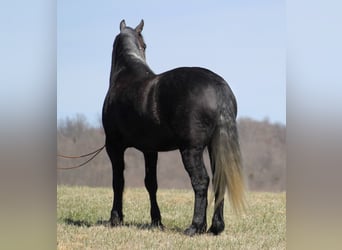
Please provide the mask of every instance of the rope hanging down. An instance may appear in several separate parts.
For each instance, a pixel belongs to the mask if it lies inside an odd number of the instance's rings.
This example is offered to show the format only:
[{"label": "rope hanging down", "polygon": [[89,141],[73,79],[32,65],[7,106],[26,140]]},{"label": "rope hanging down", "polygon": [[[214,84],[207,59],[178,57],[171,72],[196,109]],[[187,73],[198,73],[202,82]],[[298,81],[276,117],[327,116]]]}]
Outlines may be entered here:
[{"label": "rope hanging down", "polygon": [[70,167],[57,167],[57,169],[66,170],[78,168],[83,166],[89,162],[97,156],[105,147],[105,145],[102,146],[102,147],[94,151],[83,155],[75,156],[69,156],[58,154],[57,153],[57,157],[65,158],[70,159],[75,159],[87,157],[93,155],[89,159],[82,163],[78,165]]}]

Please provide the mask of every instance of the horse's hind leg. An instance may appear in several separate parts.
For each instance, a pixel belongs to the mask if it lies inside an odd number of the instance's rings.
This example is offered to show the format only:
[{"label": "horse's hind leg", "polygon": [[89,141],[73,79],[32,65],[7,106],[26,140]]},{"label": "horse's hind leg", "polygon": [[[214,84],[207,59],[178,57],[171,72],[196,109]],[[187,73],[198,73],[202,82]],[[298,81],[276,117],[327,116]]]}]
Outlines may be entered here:
[{"label": "horse's hind leg", "polygon": [[[225,226],[223,213],[224,211],[224,200],[222,200],[218,205],[214,212],[212,220],[212,224],[208,231],[208,233],[214,233],[212,234],[217,235],[219,234],[224,230]],[[214,167],[212,156],[212,152],[211,147],[208,147],[209,155],[211,163],[211,168],[213,176],[215,171],[215,165]],[[215,193],[215,200],[217,199],[218,193]]]},{"label": "horse's hind leg", "polygon": [[212,220],[212,224],[208,231],[208,233],[214,233],[212,234],[217,235],[219,234],[224,230],[225,226],[223,214],[224,202],[224,200],[222,200],[219,204],[217,208],[215,209],[214,214]]},{"label": "horse's hind leg", "polygon": [[161,217],[159,207],[158,207],[156,195],[158,186],[157,183],[157,177],[156,170],[158,153],[156,152],[144,152],[145,164],[145,186],[149,194],[151,207],[150,213],[152,226],[156,226],[162,228],[163,230],[163,226],[161,222]]},{"label": "horse's hind leg", "polygon": [[207,225],[206,222],[207,197],[207,193],[209,182],[209,177],[205,168],[203,160],[203,148],[193,148],[191,149],[187,149],[181,150],[181,153],[184,166],[190,177],[192,186],[194,190],[195,194],[195,200],[194,213],[192,223],[189,228],[186,229],[184,233],[191,236],[197,233],[205,233]]},{"label": "horse's hind leg", "polygon": [[112,207],[110,220],[111,226],[115,226],[123,224],[123,219],[122,204],[124,184],[124,149],[120,149],[113,147],[107,143],[106,148],[107,152],[112,164],[112,171],[113,177],[112,181],[114,196],[113,207]]}]

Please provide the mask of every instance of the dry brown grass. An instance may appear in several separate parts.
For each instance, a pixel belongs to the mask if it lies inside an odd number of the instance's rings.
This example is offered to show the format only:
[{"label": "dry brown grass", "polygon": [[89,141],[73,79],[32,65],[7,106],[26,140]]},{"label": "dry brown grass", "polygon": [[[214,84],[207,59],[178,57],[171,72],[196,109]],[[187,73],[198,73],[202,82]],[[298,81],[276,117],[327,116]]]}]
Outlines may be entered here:
[{"label": "dry brown grass", "polygon": [[[158,197],[165,230],[153,229],[148,226],[150,221],[148,194],[144,189],[126,189],[124,196],[124,203],[125,225],[117,228],[108,227],[105,222],[109,217],[112,201],[112,191],[108,188],[68,187],[57,187],[57,249],[64,249],[286,249],[286,243],[285,234],[286,230],[285,193],[248,193],[247,198],[249,205],[246,214],[240,217],[234,216],[231,210],[226,205],[225,212],[226,229],[220,236],[205,235],[190,237],[185,236],[182,232],[191,223],[193,208],[193,192],[189,190],[159,190]],[[213,207],[213,203],[208,210],[208,224],[210,224]]]}]

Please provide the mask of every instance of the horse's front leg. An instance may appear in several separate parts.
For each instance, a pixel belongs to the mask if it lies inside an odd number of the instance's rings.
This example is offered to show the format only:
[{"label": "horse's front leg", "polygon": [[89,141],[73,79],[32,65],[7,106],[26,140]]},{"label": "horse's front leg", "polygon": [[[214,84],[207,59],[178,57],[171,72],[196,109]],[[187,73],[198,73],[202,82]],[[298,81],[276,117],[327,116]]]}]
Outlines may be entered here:
[{"label": "horse's front leg", "polygon": [[121,225],[123,222],[122,202],[123,198],[124,180],[124,149],[114,147],[107,143],[106,145],[106,149],[112,164],[112,173],[113,177],[112,181],[114,197],[113,206],[111,212],[110,222],[111,226]]},{"label": "horse's front leg", "polygon": [[192,223],[189,228],[186,229],[184,233],[187,235],[192,236],[197,233],[202,233],[206,232],[207,225],[206,222],[207,197],[207,193],[209,182],[209,177],[205,168],[203,160],[203,148],[193,148],[191,149],[187,149],[181,150],[181,153],[184,166],[190,177],[192,186],[195,193],[195,200],[194,213]]},{"label": "horse's front leg", "polygon": [[161,222],[161,217],[156,195],[158,186],[157,181],[157,175],[156,171],[158,154],[157,152],[144,152],[145,166],[145,186],[149,194],[150,200],[150,205],[151,225],[159,227],[163,230],[164,227]]}]

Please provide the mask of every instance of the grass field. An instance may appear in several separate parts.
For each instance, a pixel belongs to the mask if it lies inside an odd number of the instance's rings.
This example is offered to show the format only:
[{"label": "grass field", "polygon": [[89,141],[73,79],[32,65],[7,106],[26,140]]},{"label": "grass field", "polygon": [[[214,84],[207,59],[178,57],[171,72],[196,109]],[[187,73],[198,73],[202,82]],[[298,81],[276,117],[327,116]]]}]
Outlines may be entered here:
[{"label": "grass field", "polygon": [[[249,207],[246,214],[239,217],[235,216],[226,204],[225,211],[225,219],[226,227],[223,233],[218,236],[207,235],[207,234],[190,237],[183,235],[183,230],[191,223],[193,211],[193,192],[189,190],[158,190],[158,199],[163,223],[165,227],[164,231],[154,228],[150,228],[149,205],[148,193],[143,189],[126,189],[124,195],[124,226],[110,228],[106,222],[109,218],[112,202],[112,190],[107,188],[69,187],[59,186],[57,190],[57,249],[286,249],[286,193],[248,193],[247,198]],[[212,203],[208,208],[207,219],[209,228],[213,211]]]}]

